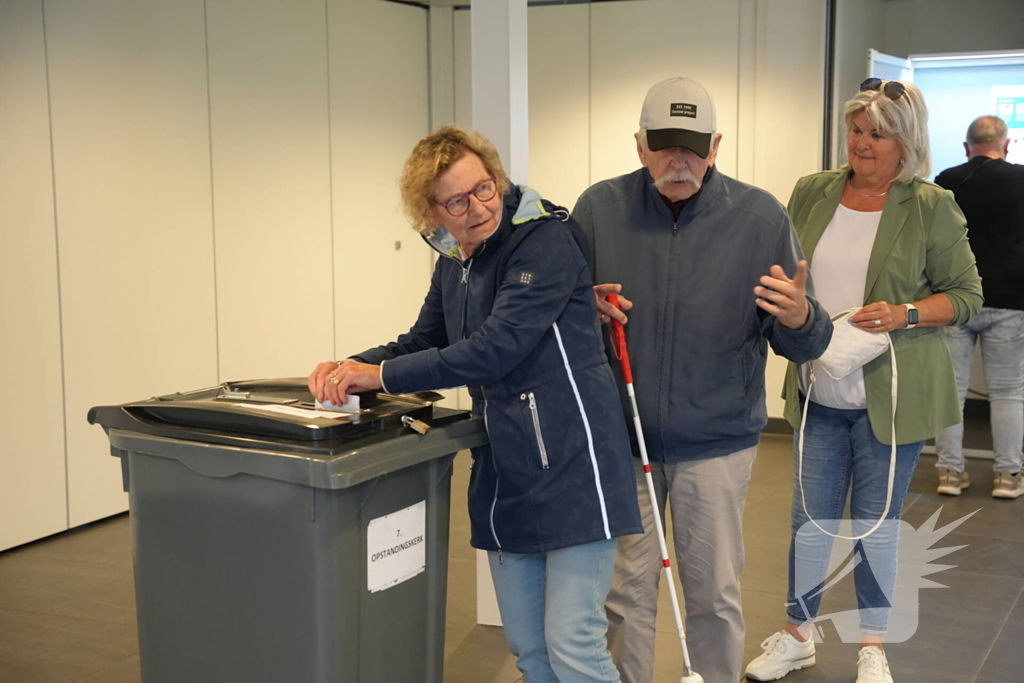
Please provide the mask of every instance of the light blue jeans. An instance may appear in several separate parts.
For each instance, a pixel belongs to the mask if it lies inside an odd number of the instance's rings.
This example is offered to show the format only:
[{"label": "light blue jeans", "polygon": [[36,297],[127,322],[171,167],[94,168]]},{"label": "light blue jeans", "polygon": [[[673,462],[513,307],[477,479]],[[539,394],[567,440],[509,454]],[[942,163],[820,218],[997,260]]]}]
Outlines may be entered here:
[{"label": "light blue jeans", "polygon": [[617,538],[537,554],[488,553],[491,572],[509,649],[517,658],[517,667],[524,675],[524,683],[570,683],[619,682],[620,677],[607,648],[606,633],[608,624],[604,606],[611,584],[617,545]]},{"label": "light blue jeans", "polygon": [[[1019,472],[1022,465],[1022,444],[1024,440],[1024,311],[994,308],[983,308],[967,325],[946,327],[944,331],[955,369],[961,408],[963,408],[970,378],[970,368],[976,341],[980,337],[985,379],[989,395],[990,420],[995,458],[994,469]],[[936,438],[937,468],[948,467],[962,473],[965,465],[962,447],[964,427],[961,423],[941,430]]]},{"label": "light blue jeans", "polygon": [[[819,525],[832,533],[839,533],[848,495],[852,493],[850,501],[853,535],[860,535],[872,528],[884,511],[892,447],[874,438],[866,410],[846,410],[830,408],[811,402],[806,423],[802,478],[807,510]],[[880,635],[887,631],[898,565],[899,523],[903,503],[924,442],[898,445],[891,503],[886,522],[869,536],[855,543],[854,552],[860,559],[853,571],[862,631]],[[801,624],[818,616],[822,588],[827,578],[833,539],[810,524],[802,502],[799,480],[794,485],[787,607],[787,618],[790,623]],[[799,434],[794,436],[794,473],[799,472],[796,462]]]}]

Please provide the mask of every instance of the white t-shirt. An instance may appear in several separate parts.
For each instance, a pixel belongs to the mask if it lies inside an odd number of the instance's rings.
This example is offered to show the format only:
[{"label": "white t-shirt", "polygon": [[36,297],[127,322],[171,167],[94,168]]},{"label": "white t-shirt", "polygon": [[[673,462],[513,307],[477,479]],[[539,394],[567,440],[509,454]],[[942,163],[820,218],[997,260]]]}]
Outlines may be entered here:
[{"label": "white t-shirt", "polygon": [[[816,298],[831,317],[850,308],[863,307],[868,265],[882,212],[861,212],[839,205],[833,217],[814,250],[811,271]],[[810,399],[816,403],[838,409],[864,409],[867,405],[862,368],[840,380],[834,380],[820,369],[816,370],[816,380]],[[802,364],[800,375],[800,389],[805,392],[809,379],[808,364]]]}]

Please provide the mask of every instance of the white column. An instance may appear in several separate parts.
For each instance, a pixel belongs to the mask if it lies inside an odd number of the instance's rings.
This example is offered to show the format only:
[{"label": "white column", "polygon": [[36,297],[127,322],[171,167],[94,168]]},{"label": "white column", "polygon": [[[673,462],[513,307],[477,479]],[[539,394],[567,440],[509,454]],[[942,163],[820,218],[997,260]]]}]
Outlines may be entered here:
[{"label": "white column", "polygon": [[[508,175],[515,184],[526,184],[528,176],[528,119],[527,0],[473,0],[471,8],[472,46],[472,108],[473,126],[489,137],[496,146]],[[480,624],[497,625],[501,623],[486,553],[477,551],[477,619]]]},{"label": "white column", "polygon": [[455,105],[454,84],[455,76],[454,53],[454,8],[432,6],[429,10],[428,18],[429,32],[429,67],[430,129],[435,130],[441,126],[455,121]]},{"label": "white column", "polygon": [[523,184],[528,180],[528,115],[527,0],[473,0],[471,12],[472,40],[472,104],[473,126],[488,136],[497,147],[506,171],[514,183]]}]

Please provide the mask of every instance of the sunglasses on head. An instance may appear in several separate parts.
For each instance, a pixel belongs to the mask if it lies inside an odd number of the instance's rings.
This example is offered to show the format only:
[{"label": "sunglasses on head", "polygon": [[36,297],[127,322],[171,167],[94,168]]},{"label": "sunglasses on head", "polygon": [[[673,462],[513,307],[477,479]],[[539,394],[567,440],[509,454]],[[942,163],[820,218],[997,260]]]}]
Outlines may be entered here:
[{"label": "sunglasses on head", "polygon": [[899,81],[884,81],[876,77],[872,77],[865,80],[860,84],[859,91],[877,91],[881,89],[886,96],[893,101],[897,100],[905,94],[907,88]]}]

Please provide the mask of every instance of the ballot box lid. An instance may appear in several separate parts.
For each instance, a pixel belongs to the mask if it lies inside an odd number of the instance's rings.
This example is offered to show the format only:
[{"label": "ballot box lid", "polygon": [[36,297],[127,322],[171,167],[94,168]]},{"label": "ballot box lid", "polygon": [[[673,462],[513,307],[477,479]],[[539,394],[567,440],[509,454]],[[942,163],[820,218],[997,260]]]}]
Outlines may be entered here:
[{"label": "ballot box lid", "polygon": [[435,392],[393,395],[380,392],[358,393],[359,409],[352,413],[317,408],[303,378],[283,378],[227,382],[214,387],[165,395],[119,405],[93,407],[88,414],[89,424],[100,424],[108,431],[112,429],[200,442],[253,447],[268,447],[292,451],[319,451],[346,448],[348,443],[395,425],[406,427],[401,418],[420,420],[429,426],[470,418],[468,411],[446,410],[433,405],[445,397]]},{"label": "ballot box lid", "polygon": [[[197,472],[220,477],[243,472],[323,488],[344,488],[395,468],[488,443],[483,421],[468,411],[443,408],[433,405],[444,397],[434,392],[394,395],[375,392],[361,394],[359,412],[344,414],[316,409],[304,378],[228,382],[214,387],[166,395],[120,405],[93,407],[88,414],[90,424],[100,424],[108,434],[112,454],[126,460],[129,451],[179,460]],[[430,428],[424,435],[415,428]]]}]

